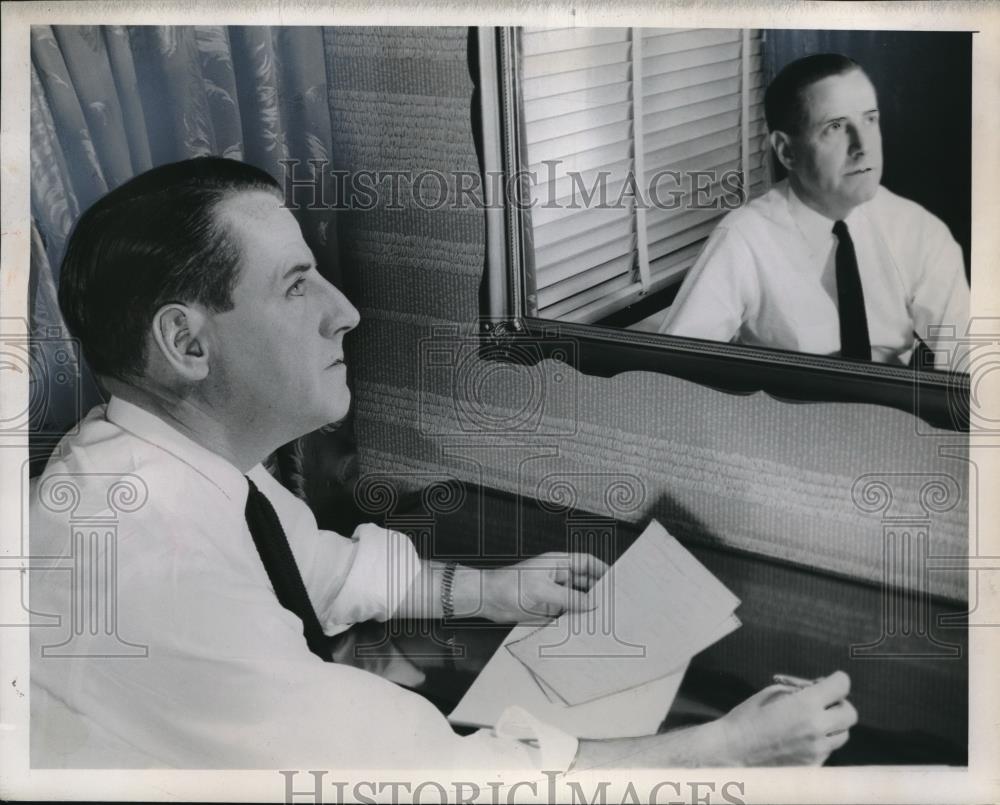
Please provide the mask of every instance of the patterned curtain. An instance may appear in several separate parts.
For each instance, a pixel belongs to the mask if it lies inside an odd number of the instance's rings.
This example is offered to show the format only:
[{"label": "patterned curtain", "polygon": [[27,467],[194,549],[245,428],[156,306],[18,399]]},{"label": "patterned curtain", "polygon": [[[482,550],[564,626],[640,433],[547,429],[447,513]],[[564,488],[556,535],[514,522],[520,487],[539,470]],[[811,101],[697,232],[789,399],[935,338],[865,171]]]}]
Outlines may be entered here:
[{"label": "patterned curtain", "polygon": [[[31,33],[31,160],[32,259],[29,307],[36,360],[46,369],[33,379],[41,405],[31,406],[31,432],[52,435],[63,432],[101,398],[91,375],[64,346],[67,335],[56,300],[60,266],[69,232],[80,214],[102,195],[140,172],[157,165],[201,155],[216,155],[245,160],[283,180],[282,159],[301,159],[300,179],[309,159],[331,161],[331,124],[328,92],[329,32],[320,27],[100,26],[33,26]],[[338,283],[335,234],[331,210],[300,210],[295,213],[326,277]]]}]

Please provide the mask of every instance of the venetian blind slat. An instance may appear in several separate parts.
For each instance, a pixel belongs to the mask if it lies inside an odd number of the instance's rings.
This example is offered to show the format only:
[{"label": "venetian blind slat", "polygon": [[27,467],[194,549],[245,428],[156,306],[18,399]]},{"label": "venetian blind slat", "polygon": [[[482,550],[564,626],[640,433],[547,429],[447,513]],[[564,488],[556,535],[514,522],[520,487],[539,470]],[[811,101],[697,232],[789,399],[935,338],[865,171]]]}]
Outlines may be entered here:
[{"label": "venetian blind slat", "polygon": [[581,131],[570,132],[562,136],[538,141],[528,141],[529,161],[531,165],[538,165],[547,160],[558,160],[585,155],[600,149],[610,147],[629,148],[631,141],[632,124],[630,118],[623,121],[597,126]]},{"label": "venetian blind slat", "polygon": [[593,209],[594,205],[601,203],[601,189],[609,203],[614,203],[632,168],[632,158],[627,158],[576,174],[567,173],[563,164],[542,166],[538,174],[538,183],[532,187],[530,198],[533,204],[532,213],[533,226],[539,227],[551,224],[578,213],[582,210]]},{"label": "venetian blind slat", "polygon": [[589,299],[593,289],[602,285],[613,278],[627,276],[631,279],[631,261],[623,257],[589,268],[585,271],[575,274],[555,285],[540,289],[538,293],[538,303],[540,309],[551,307],[555,304],[565,302],[569,305],[578,305]]},{"label": "venetian blind slat", "polygon": [[[740,78],[742,68],[740,58],[697,66],[692,68],[657,74],[644,79],[644,98],[655,94],[675,91],[681,89],[705,84],[725,79]],[[750,57],[750,73],[757,73],[761,71],[761,57]]]},{"label": "venetian blind slat", "polygon": [[[568,175],[572,173],[581,174],[590,170],[597,170],[624,160],[631,160],[631,140],[621,140],[581,151],[576,151],[557,156],[551,154],[548,159],[557,162],[553,169]],[[529,171],[535,173],[540,177],[547,176],[550,167],[541,161],[535,161],[529,149],[528,157],[530,161],[528,167]]]},{"label": "venetian blind slat", "polygon": [[561,261],[546,265],[536,266],[536,288],[541,289],[565,280],[577,274],[582,274],[605,263],[609,263],[621,257],[627,257],[630,264],[634,241],[634,237],[631,233],[626,236],[605,242],[599,247],[580,254],[575,254]]},{"label": "venetian blind slat", "polygon": [[574,231],[562,231],[560,239],[540,245],[538,237],[534,239],[536,268],[541,278],[547,271],[547,267],[561,263],[570,259],[591,253],[608,243],[626,238],[631,238],[633,231],[631,208],[620,210],[594,210],[593,213],[603,213],[602,218],[596,215],[580,216],[588,220],[589,226],[583,230],[574,227]]},{"label": "venetian blind slat", "polygon": [[629,40],[628,28],[568,28],[544,30],[533,28],[526,28],[522,33],[522,51],[529,54],[557,53],[563,51],[625,42]]},{"label": "venetian blind slat", "polygon": [[629,61],[597,66],[592,68],[563,73],[526,78],[521,82],[522,97],[526,100],[534,100],[571,92],[583,91],[592,87],[596,87],[627,83],[630,77],[631,65]]},{"label": "venetian blind slat", "polygon": [[601,85],[539,98],[535,100],[525,99],[523,103],[524,121],[529,124],[542,119],[556,118],[584,110],[610,106],[623,102],[630,102],[630,78],[617,83]]},{"label": "venetian blind slat", "polygon": [[623,209],[596,209],[585,207],[572,211],[573,214],[549,224],[535,225],[533,229],[533,240],[536,252],[570,238],[574,238],[589,232],[600,230],[623,221],[631,221],[632,209],[623,205]]},{"label": "venetian blind slat", "polygon": [[620,102],[601,105],[553,117],[536,120],[526,130],[528,145],[580,133],[611,124],[631,121],[631,101],[626,99]]},{"label": "venetian blind slat", "polygon": [[[739,172],[741,162],[738,145],[719,149],[680,163],[675,163],[672,170],[647,170],[644,187],[649,189],[652,206],[658,209],[663,209],[673,206],[678,192],[684,194],[690,191],[697,183],[704,184],[706,178],[698,176],[700,172],[711,173],[710,183],[719,180],[729,172]],[[751,170],[763,165],[764,152],[760,149],[751,152],[749,163]]]},{"label": "venetian blind slat", "polygon": [[644,28],[643,33],[643,53],[650,57],[736,42],[740,41],[740,29],[695,29],[679,30]]},{"label": "venetian blind slat", "polygon": [[544,318],[555,318],[566,321],[573,321],[583,323],[591,323],[598,320],[599,316],[594,315],[595,311],[603,310],[610,300],[623,290],[627,292],[638,286],[629,274],[621,274],[611,279],[596,285],[579,294],[567,298],[547,307],[540,307],[540,315]]},{"label": "venetian blind slat", "polygon": [[[567,74],[580,73],[593,75],[595,70],[605,66],[613,66],[627,63],[631,45],[626,33],[618,43],[585,46],[567,50],[534,53],[530,48],[531,43],[522,39],[523,67],[525,79],[535,79],[549,76],[558,75],[567,82],[566,86],[572,87],[575,79]],[[598,82],[587,81],[588,86]]]}]

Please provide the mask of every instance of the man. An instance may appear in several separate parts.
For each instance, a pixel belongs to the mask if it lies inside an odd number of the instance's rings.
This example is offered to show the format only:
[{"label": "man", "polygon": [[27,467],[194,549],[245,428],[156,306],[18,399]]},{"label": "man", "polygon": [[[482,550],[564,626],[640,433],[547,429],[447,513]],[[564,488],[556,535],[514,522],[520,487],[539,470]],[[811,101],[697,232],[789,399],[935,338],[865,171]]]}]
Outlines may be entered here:
[{"label": "man", "polygon": [[[772,152],[788,173],[787,179],[745,206],[728,214],[714,231],[687,277],[660,329],[663,333],[895,364],[908,364],[919,337],[933,350],[939,326],[951,326],[964,333],[969,315],[969,293],[960,249],[943,222],[917,204],[896,195],[880,185],[883,160],[878,106],[874,86],[857,63],[837,53],[805,57],[784,67],[765,93],[765,110]],[[946,368],[948,354],[935,353],[935,368]]]},{"label": "man", "polygon": [[[114,567],[118,590],[99,589],[117,608],[117,625],[82,623],[81,598],[64,566],[32,574],[32,611],[63,615],[77,630],[72,641],[62,643],[49,627],[33,628],[33,766],[191,767],[564,769],[603,763],[646,766],[821,762],[846,739],[857,714],[846,700],[850,681],[839,671],[802,691],[769,687],[718,721],[674,733],[623,741],[579,741],[512,707],[492,730],[460,738],[427,700],[369,672],[324,659],[322,639],[364,619],[478,614],[502,622],[584,607],[583,592],[605,569],[598,560],[582,555],[544,555],[515,566],[516,575],[419,561],[405,536],[364,524],[350,540],[319,530],[309,509],[270,477],[259,463],[279,445],[347,414],[349,400],[342,339],[358,322],[358,311],[316,271],[314,260],[272,177],[238,161],[204,158],[155,168],[111,192],[84,214],[72,235],[61,276],[60,304],[91,365],[113,397],[88,414],[77,433],[63,441],[32,492],[31,518],[33,556],[73,555],[78,570]],[[111,507],[117,510],[114,539],[104,541],[95,526]],[[69,546],[70,525],[95,552]]]}]

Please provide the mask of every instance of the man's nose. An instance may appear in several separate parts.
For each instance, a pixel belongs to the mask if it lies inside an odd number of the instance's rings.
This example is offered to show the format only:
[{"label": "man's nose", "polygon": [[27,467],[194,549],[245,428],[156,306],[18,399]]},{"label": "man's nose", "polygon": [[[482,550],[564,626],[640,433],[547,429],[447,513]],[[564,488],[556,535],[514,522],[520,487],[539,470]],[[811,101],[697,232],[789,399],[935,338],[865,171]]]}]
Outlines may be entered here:
[{"label": "man's nose", "polygon": [[340,290],[331,283],[327,282],[328,305],[327,310],[322,322],[322,336],[329,338],[345,333],[355,328],[360,322],[360,313]]},{"label": "man's nose", "polygon": [[866,135],[859,126],[852,124],[848,124],[849,150],[849,154],[853,156],[861,156],[867,151],[868,141]]}]

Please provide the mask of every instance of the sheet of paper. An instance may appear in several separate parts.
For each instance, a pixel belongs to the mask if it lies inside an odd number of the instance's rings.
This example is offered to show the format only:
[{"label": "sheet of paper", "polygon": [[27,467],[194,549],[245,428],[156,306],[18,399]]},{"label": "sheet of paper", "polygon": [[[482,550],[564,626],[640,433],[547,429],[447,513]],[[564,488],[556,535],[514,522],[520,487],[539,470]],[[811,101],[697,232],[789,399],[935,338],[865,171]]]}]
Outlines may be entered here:
[{"label": "sheet of paper", "polygon": [[532,674],[532,677],[535,682],[542,690],[551,703],[567,706],[567,704],[559,695],[559,694],[546,683],[538,677]]},{"label": "sheet of paper", "polygon": [[508,650],[569,705],[577,705],[638,686],[671,673],[740,624],[732,615],[740,601],[655,520],[592,589],[589,595],[596,608],[587,613],[569,613],[519,639],[505,643]]},{"label": "sheet of paper", "polygon": [[[539,677],[532,673],[529,667],[528,671],[535,682],[542,690],[550,702],[566,706],[570,704],[561,697],[559,693]],[[716,640],[720,639],[741,626],[740,620],[733,614],[719,624],[717,634]],[[688,667],[686,662],[683,667]]]},{"label": "sheet of paper", "polygon": [[[448,717],[451,723],[467,726],[493,727],[507,706],[519,705],[540,719],[577,737],[597,739],[639,736],[653,734],[668,712],[686,671],[686,664],[672,674],[644,685],[583,705],[572,707],[550,701],[528,669],[501,645],[456,708]],[[533,631],[533,627],[516,627],[504,642],[523,638]]]}]

